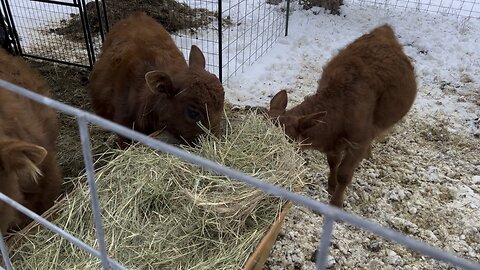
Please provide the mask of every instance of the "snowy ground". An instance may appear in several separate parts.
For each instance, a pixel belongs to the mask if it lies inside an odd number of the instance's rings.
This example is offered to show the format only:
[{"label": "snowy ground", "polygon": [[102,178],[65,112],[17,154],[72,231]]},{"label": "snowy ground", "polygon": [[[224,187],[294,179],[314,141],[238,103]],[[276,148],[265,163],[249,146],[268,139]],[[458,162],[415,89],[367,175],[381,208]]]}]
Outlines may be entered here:
[{"label": "snowy ground", "polygon": [[[339,49],[376,26],[386,23],[392,24],[402,45],[415,66],[419,88],[418,96],[410,114],[389,137],[374,146],[372,159],[364,161],[355,175],[354,183],[347,191],[347,211],[353,212],[470,259],[480,261],[480,119],[480,19],[438,15],[391,8],[387,10],[354,4],[347,1],[340,17],[327,14],[320,9],[305,11],[294,3],[290,21],[289,36],[280,38],[273,48],[242,74],[232,78],[226,88],[227,100],[237,106],[267,106],[271,96],[281,89],[288,89],[291,106],[299,103],[306,95],[314,93],[323,67]],[[447,269],[447,267],[344,224],[336,224],[330,265],[337,269]],[[322,219],[302,208],[293,208],[288,216],[282,233],[267,264],[267,269],[314,269],[314,264],[310,259],[318,243]],[[322,154],[307,152],[306,156],[310,163],[303,193],[322,201],[328,201],[326,190],[326,165]],[[480,11],[479,3],[469,9],[476,12]],[[451,7],[457,7],[459,2],[451,1]],[[19,4],[31,1],[19,0]]]},{"label": "snowy ground", "polygon": [[[480,218],[480,158],[479,141],[480,93],[480,20],[402,11],[374,9],[355,5],[347,5],[342,8],[342,16],[327,15],[320,10],[297,10],[292,13],[289,37],[280,39],[273,49],[245,72],[229,81],[227,97],[231,102],[240,106],[267,106],[271,96],[281,89],[288,89],[291,106],[299,103],[307,95],[315,92],[322,68],[337,51],[356,38],[384,22],[393,26],[402,45],[415,66],[419,85],[419,93],[410,115],[386,140],[374,145],[373,159],[364,161],[356,173],[353,185],[347,192],[347,211],[353,212],[432,244],[476,261],[480,261]],[[336,269],[448,269],[446,266],[343,224],[338,224],[335,229],[334,241],[330,263]],[[318,243],[322,219],[302,208],[294,208],[289,215],[281,235],[267,264],[267,269],[315,269],[311,258]],[[306,156],[310,161],[310,169],[305,180],[306,185],[303,193],[325,202],[329,200],[326,190],[326,174],[328,170],[322,154],[307,152]]]},{"label": "snowy ground", "polygon": [[322,68],[337,51],[359,36],[384,23],[392,24],[407,55],[411,57],[417,72],[420,91],[415,106],[422,113],[432,114],[436,112],[442,112],[459,118],[458,125],[467,128],[472,132],[475,128],[474,120],[478,117],[478,100],[480,80],[480,52],[478,45],[480,41],[480,19],[459,20],[455,18],[430,15],[424,13],[387,11],[354,5],[342,7],[342,16],[333,16],[321,13],[316,16],[313,11],[296,10],[292,15],[289,36],[280,38],[274,48],[242,74],[230,80],[226,98],[235,104],[266,106],[273,94],[282,89],[288,89],[291,106],[302,100],[305,95],[312,94],[316,89],[317,81],[320,77]]}]

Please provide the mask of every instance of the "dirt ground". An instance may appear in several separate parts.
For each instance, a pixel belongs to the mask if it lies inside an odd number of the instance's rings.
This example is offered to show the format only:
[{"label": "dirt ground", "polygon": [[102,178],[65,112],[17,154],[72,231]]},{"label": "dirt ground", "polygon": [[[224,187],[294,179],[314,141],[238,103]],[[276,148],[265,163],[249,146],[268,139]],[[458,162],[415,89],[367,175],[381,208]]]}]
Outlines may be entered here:
[{"label": "dirt ground", "polygon": [[[88,69],[68,66],[45,61],[29,60],[29,63],[35,68],[46,78],[49,83],[51,95],[55,99],[66,104],[86,111],[93,112],[87,91],[89,71]],[[64,114],[59,114],[60,130],[60,135],[57,142],[58,154],[58,158],[65,178],[67,183],[70,178],[73,178],[84,172],[84,167],[77,121],[74,117]],[[113,145],[114,135],[95,126],[90,125],[91,144],[92,150],[97,160],[109,147]],[[69,190],[68,183],[65,189]]]},{"label": "dirt ground", "polygon": [[[137,11],[143,11],[163,25],[168,32],[175,32],[181,30],[188,30],[191,34],[195,33],[199,28],[204,27],[213,22],[219,14],[204,8],[192,8],[186,4],[170,0],[142,0],[136,1],[135,5],[132,5],[130,0],[116,0],[114,1],[106,1],[108,21],[110,27],[120,20],[126,17],[131,13]],[[60,35],[64,35],[68,39],[75,41],[83,41],[84,37],[82,29],[82,23],[78,14],[72,14],[70,20],[62,20],[62,27],[52,27],[50,31]],[[86,11],[91,31],[95,34],[99,34],[101,29],[100,23],[95,2],[91,2],[86,5]],[[230,19],[226,18],[222,21],[227,25],[231,24]],[[209,8],[216,9],[216,5],[212,3]],[[102,27],[105,28],[105,22],[102,22]],[[100,8],[102,14],[103,9]]]},{"label": "dirt ground", "polygon": [[[400,124],[390,136],[374,145],[371,159],[363,161],[354,176],[353,184],[347,189],[346,196],[345,210],[363,217],[460,256],[480,262],[480,195],[480,163],[478,147],[480,140],[471,134],[452,131],[447,116],[437,116],[430,122],[414,111],[402,124]],[[335,225],[330,255],[328,263],[330,269],[457,269],[392,243],[352,226],[340,222]],[[266,269],[315,269],[315,252],[319,244],[323,218],[302,207],[294,207],[289,213],[282,231],[267,263]],[[306,157],[309,161],[309,168],[302,193],[323,202],[328,202],[329,196],[326,190],[328,167],[324,156],[320,153],[306,152]]]}]

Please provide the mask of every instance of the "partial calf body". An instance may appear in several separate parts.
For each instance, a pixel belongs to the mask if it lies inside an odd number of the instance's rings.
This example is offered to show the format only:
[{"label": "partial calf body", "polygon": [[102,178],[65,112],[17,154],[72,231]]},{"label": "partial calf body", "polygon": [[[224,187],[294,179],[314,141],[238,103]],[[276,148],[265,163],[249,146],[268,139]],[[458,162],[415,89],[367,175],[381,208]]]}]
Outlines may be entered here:
[{"label": "partial calf body", "polygon": [[372,140],[380,134],[391,127],[405,116],[413,104],[417,90],[414,69],[397,40],[392,29],[386,24],[362,36],[340,51],[324,68],[317,91],[314,95],[306,97],[302,103],[287,111],[287,91],[281,91],[271,99],[269,115],[278,120],[284,126],[286,134],[293,139],[303,141],[307,147],[326,153],[330,172],[328,179],[328,192],[332,195],[330,203],[339,207],[343,206],[345,189],[351,183],[354,172],[363,158],[369,157]]},{"label": "partial calf body", "polygon": [[[59,194],[62,181],[61,173],[56,158],[55,141],[58,135],[58,129],[56,112],[52,109],[0,88],[0,191],[38,214],[42,213],[53,205],[54,201]],[[48,96],[48,89],[45,81],[19,57],[8,55],[6,51],[0,48],[0,78],[44,95]],[[27,222],[27,218],[3,202],[0,202],[0,228],[3,234],[10,227],[21,227]]]},{"label": "partial calf body", "polygon": [[[143,133],[148,134],[161,130],[165,131],[179,139],[188,142],[194,141],[198,135],[204,133],[197,123],[201,122],[204,126],[214,131],[218,131],[223,112],[224,100],[224,90],[218,78],[214,75],[205,70],[205,58],[198,47],[192,46],[188,64],[170,36],[163,26],[143,13],[134,13],[127,18],[118,22],[110,31],[103,46],[100,58],[96,63],[91,74],[89,91],[94,109],[97,114],[115,122]],[[119,143],[124,146],[126,139],[119,137]]]}]

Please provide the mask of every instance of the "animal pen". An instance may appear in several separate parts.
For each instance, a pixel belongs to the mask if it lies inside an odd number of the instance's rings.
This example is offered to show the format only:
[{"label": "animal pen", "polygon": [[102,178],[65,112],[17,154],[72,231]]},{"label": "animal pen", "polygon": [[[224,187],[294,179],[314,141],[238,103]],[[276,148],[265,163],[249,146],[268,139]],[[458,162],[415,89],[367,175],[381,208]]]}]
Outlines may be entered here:
[{"label": "animal pen", "polygon": [[101,45],[109,28],[117,21],[136,9],[144,11],[161,23],[172,35],[182,53],[187,56],[191,45],[197,45],[205,54],[208,70],[218,75],[221,80],[227,82],[228,78],[240,72],[264,54],[272,47],[278,37],[287,34],[289,2],[250,0],[233,1],[193,0],[176,1],[172,0],[139,1],[134,4],[129,1],[72,0],[56,1],[46,0],[20,1],[2,0],[2,12],[6,17],[6,26],[13,41],[14,49],[19,55],[83,67],[91,68],[100,52]]},{"label": "animal pen", "polygon": [[[195,155],[136,132],[81,110],[41,96],[4,81],[0,79],[0,87],[19,94],[51,107],[76,119],[79,128],[91,206],[94,218],[98,248],[87,245],[83,239],[79,239],[0,193],[0,200],[12,206],[79,248],[99,259],[104,269],[126,269],[121,262],[110,257],[105,237],[92,157],[88,124],[98,125],[108,130],[133,139],[156,150],[170,154],[219,174],[224,175],[255,187],[262,191],[306,207],[324,216],[324,221],[316,261],[317,269],[325,269],[335,222],[342,221],[408,247],[436,259],[467,269],[480,269],[479,263],[466,260],[408,237],[400,233],[293,192],[265,182],[259,179]],[[269,1],[210,1],[206,0],[186,3],[193,7],[200,8],[201,16],[196,13],[188,15],[200,20],[189,20],[195,26],[182,29],[171,30],[177,43],[186,56],[191,44],[197,44],[205,53],[209,70],[216,73],[226,81],[263,55],[274,43],[277,37],[286,34],[288,18],[288,1],[277,4],[268,4]],[[95,1],[88,3],[84,0],[58,1],[39,0],[22,2],[2,0],[2,11],[6,16],[6,26],[13,39],[14,51],[23,56],[89,68],[95,61],[105,34],[114,21],[109,14],[109,2]],[[13,269],[9,257],[8,251],[0,233],[0,247],[5,269]],[[448,9],[448,3],[446,7],[439,7],[438,12],[446,10],[457,12],[459,9]],[[458,15],[480,16],[471,10]],[[404,8],[417,8],[407,3]],[[180,16],[169,14],[171,20]],[[65,19],[65,14],[70,14],[71,20]],[[358,1],[362,4],[369,4],[369,1]],[[44,25],[39,31],[36,25]],[[391,5],[400,5],[400,0]],[[374,5],[382,5],[376,1]],[[424,7],[424,11],[432,11]],[[253,18],[255,24],[250,23]]]}]

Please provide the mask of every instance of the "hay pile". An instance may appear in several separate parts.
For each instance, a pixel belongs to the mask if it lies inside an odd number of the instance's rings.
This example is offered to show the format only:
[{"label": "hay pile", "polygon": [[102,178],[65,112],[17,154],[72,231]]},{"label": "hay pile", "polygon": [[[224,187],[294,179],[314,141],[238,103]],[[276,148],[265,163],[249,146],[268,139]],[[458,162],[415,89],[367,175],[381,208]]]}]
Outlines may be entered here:
[{"label": "hay pile", "polygon": [[[155,152],[143,146],[134,146],[125,151],[116,150],[116,157],[97,171],[99,196],[101,201],[109,255],[131,269],[238,269],[243,265],[251,252],[278,214],[284,202],[245,185],[184,162],[172,156]],[[250,114],[237,125],[228,124],[225,135],[220,139],[205,135],[197,148],[185,147],[187,150],[258,177],[264,180],[281,185],[291,190],[303,172],[303,160],[294,146],[289,143],[280,130],[259,115]],[[43,230],[34,235],[28,235],[11,243],[13,262],[16,269],[100,269],[100,262],[54,234]],[[54,222],[92,246],[97,247],[90,208],[88,191],[78,178],[76,191],[66,197],[60,207]]]},{"label": "hay pile", "polygon": [[[193,35],[199,27],[206,26],[216,20],[218,13],[202,8],[192,8],[188,5],[184,3],[180,3],[174,0],[138,0],[134,2],[127,0],[106,1],[107,9],[107,14],[110,25],[113,25],[120,20],[127,17],[131,13],[135,11],[143,11],[163,25],[167,31],[171,33],[180,30],[189,30]],[[55,34],[63,35],[67,38],[73,41],[84,41],[84,36],[82,29],[82,25],[79,14],[73,14],[71,19],[67,21],[62,21],[63,26],[52,30]],[[97,12],[97,8],[95,2],[91,2],[86,5],[86,12],[90,27],[92,32],[97,34],[100,33],[100,24]],[[223,21],[229,26],[230,20],[227,18]],[[216,9],[216,4],[212,6]]]}]

